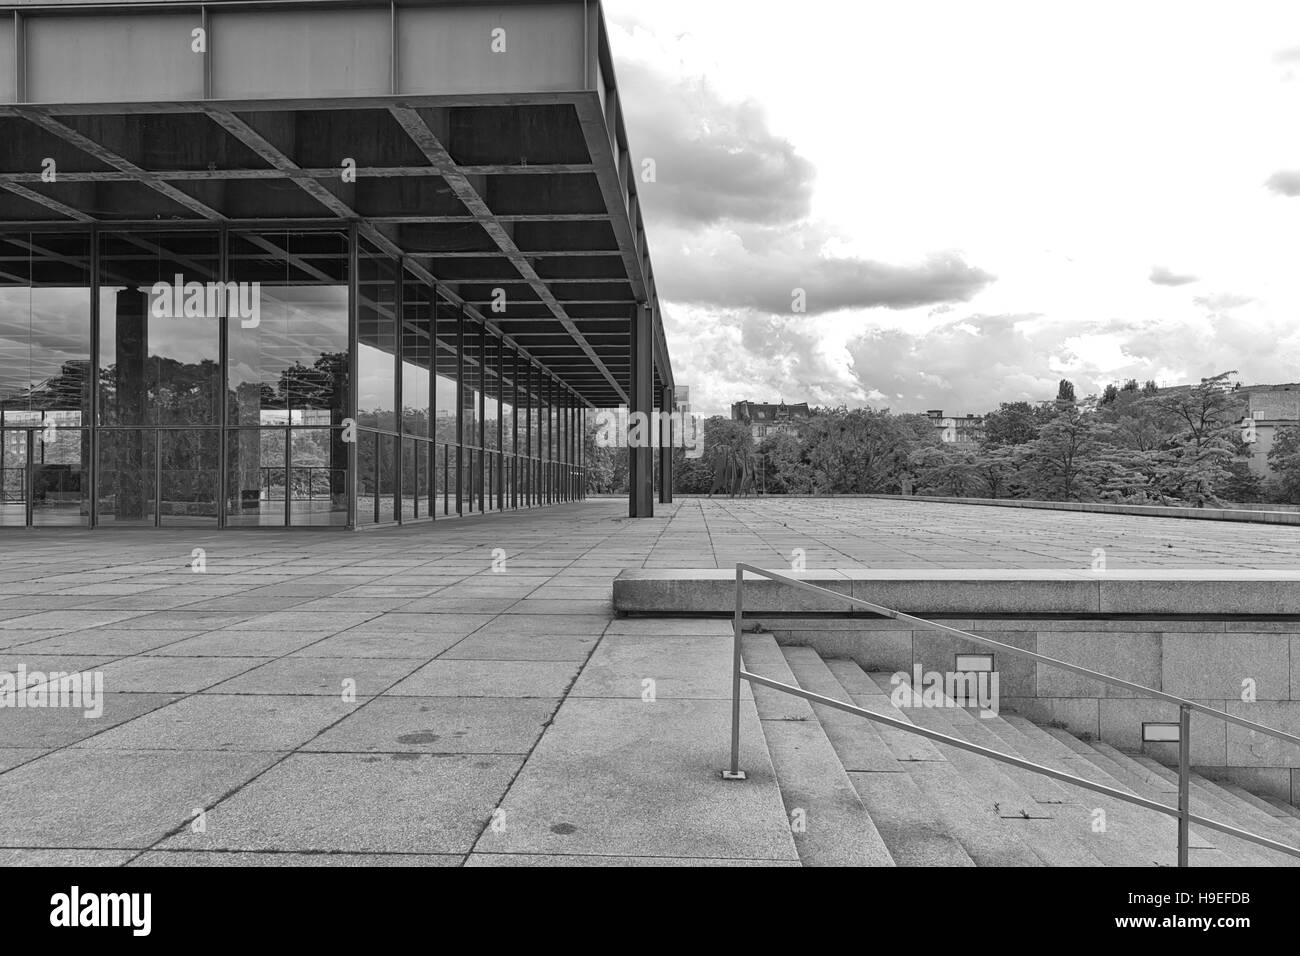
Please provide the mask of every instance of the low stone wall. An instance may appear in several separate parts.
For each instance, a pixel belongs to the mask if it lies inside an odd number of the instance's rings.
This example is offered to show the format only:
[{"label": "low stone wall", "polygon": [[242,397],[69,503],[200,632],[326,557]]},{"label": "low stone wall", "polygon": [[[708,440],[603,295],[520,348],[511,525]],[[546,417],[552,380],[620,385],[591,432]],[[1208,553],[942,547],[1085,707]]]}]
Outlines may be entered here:
[{"label": "low stone wall", "polygon": [[1011,508],[1071,511],[1174,518],[1294,525],[1300,525],[1300,511],[1288,510],[1267,510],[1266,506],[1246,508],[1205,508],[1152,505],[1131,505],[1097,502],[1067,502],[1012,499],[990,499],[959,497],[880,495],[863,495],[863,497],[904,501],[916,501]]},{"label": "low stone wall", "polygon": [[[1056,658],[1188,699],[1293,734],[1300,734],[1300,572],[1230,572],[898,571],[846,570],[806,572],[796,577],[1045,656]],[[811,646],[824,656],[849,658],[875,672],[954,672],[957,654],[993,654],[1001,708],[1130,750],[1141,750],[1164,762],[1176,763],[1176,744],[1142,744],[1142,723],[1176,721],[1178,707],[969,641],[877,616],[842,616],[846,603],[755,577],[745,588],[746,626],[771,631],[781,643]],[[1300,805],[1300,748],[1212,717],[1192,715],[1192,760],[1209,774]],[[626,614],[722,614],[734,609],[734,571],[626,571],[615,582],[615,607]]]},{"label": "low stone wall", "polygon": [[[1185,619],[1057,619],[1029,620],[944,619],[942,623],[1013,646],[1086,667],[1185,698],[1293,734],[1300,734],[1300,620],[1272,621]],[[925,672],[952,672],[957,654],[991,654],[999,679],[1000,707],[1042,723],[1055,723],[1078,735],[1086,734],[1122,749],[1143,751],[1166,763],[1177,763],[1176,745],[1141,743],[1142,722],[1176,722],[1178,707],[965,640],[922,629],[900,629],[894,621],[765,618],[757,614],[753,622],[772,632],[780,643],[811,646],[824,656],[851,658],[870,671],[912,674],[916,664]],[[1214,768],[1220,775],[1254,791],[1267,793],[1300,805],[1300,748],[1209,716],[1192,715],[1192,761],[1200,768]],[[1255,701],[1242,701],[1248,685]]]},{"label": "low stone wall", "polygon": [[[1000,615],[1216,614],[1229,616],[1300,615],[1300,571],[1266,570],[1136,570],[1132,571],[843,569],[796,572],[777,568],[779,574],[911,614]],[[734,609],[735,571],[718,569],[651,569],[622,571],[613,582],[614,610],[632,614],[728,614]],[[746,575],[745,608],[752,611],[854,613],[871,617],[871,613],[844,602],[750,573]]]}]

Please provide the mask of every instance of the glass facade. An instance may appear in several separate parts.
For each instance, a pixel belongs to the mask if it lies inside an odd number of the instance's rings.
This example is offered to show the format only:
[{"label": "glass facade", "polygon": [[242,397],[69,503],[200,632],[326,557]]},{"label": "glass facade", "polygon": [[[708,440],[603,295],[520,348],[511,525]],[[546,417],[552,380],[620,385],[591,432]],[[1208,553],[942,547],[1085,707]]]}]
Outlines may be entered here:
[{"label": "glass facade", "polygon": [[339,229],[257,230],[157,227],[0,233],[0,528],[43,526],[353,527],[413,522],[538,505],[583,497],[576,397],[399,260]]}]

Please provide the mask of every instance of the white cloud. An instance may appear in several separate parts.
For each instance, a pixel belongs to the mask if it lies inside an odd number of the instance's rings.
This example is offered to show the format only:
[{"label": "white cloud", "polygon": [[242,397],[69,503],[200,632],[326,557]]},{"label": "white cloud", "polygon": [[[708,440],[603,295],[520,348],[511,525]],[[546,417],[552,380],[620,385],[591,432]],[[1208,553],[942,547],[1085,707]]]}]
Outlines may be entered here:
[{"label": "white cloud", "polygon": [[[869,4],[662,0],[653,7],[609,0],[615,58],[640,63],[695,90],[707,75],[708,108],[761,119],[731,141],[756,153],[735,178],[745,187],[773,188],[787,176],[794,188],[755,206],[747,224],[735,222],[735,192],[723,190],[714,201],[725,211],[700,227],[647,199],[649,235],[662,295],[678,294],[668,338],[679,380],[692,382],[719,412],[738,397],[887,403],[975,412],[1018,397],[1050,399],[1062,368],[1070,370],[1082,395],[1122,376],[1188,381],[1232,367],[1247,381],[1291,381],[1300,365],[1300,233],[1289,172],[1300,167],[1300,82],[1286,82],[1300,48],[1300,4],[1262,1],[1232,8],[1193,0],[1101,1],[1075,6],[1019,0]],[[908,270],[909,280],[936,253],[996,279],[922,296],[836,298],[826,277],[808,282],[811,303],[822,281],[824,313],[773,322],[783,306],[773,301],[801,268],[838,259]],[[672,126],[673,90],[663,87],[625,102],[634,152],[650,152],[638,142],[638,112],[646,108],[661,131]],[[694,344],[724,329],[723,352],[702,354]],[[705,189],[717,175],[701,169],[694,184]]]}]

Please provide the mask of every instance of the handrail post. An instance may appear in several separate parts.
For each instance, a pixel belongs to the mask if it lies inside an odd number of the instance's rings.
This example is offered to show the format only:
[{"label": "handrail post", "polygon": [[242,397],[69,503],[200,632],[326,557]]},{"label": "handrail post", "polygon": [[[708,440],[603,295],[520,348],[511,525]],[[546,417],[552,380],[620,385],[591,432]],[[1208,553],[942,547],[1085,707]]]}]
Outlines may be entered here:
[{"label": "handrail post", "polygon": [[730,755],[729,768],[722,772],[722,778],[729,780],[744,780],[747,776],[739,768],[740,706],[740,695],[742,659],[741,654],[741,644],[743,624],[743,568],[738,564],[736,570],[735,608],[733,622],[732,689]]},{"label": "handrail post", "polygon": [[1178,847],[1177,866],[1186,868],[1189,864],[1190,769],[1190,726],[1191,708],[1184,704],[1180,706],[1179,721],[1179,765],[1178,788]]}]

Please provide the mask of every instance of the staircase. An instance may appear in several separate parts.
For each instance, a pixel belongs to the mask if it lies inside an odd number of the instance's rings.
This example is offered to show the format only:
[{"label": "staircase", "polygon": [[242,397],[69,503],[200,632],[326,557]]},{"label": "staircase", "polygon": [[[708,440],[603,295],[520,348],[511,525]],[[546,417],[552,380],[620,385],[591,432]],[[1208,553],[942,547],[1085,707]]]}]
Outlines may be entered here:
[{"label": "staircase", "polygon": [[[755,684],[752,691],[800,858],[805,865],[907,866],[1175,866],[1177,855],[1177,821],[1171,817]],[[742,649],[746,669],[782,682],[1169,805],[1177,805],[1177,773],[1142,754],[1132,754],[1006,713],[990,718],[957,706],[896,708],[890,698],[890,674],[868,674],[850,659],[823,659],[810,647],[780,646],[770,633],[745,634]],[[1300,810],[1194,774],[1191,778],[1191,812],[1294,846],[1300,846]],[[1236,838],[1192,826],[1190,857],[1191,866],[1298,866],[1300,860]]]}]

